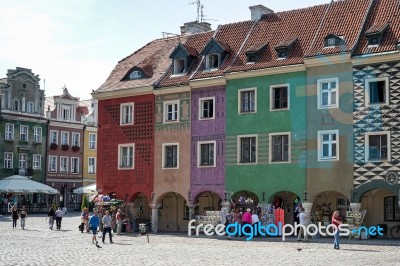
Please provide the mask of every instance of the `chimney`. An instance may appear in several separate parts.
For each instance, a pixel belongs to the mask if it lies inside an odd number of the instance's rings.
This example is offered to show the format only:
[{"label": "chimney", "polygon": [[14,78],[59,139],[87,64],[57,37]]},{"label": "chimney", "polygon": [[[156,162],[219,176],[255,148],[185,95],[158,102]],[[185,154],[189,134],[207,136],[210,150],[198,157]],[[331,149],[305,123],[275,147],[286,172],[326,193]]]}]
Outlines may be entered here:
[{"label": "chimney", "polygon": [[254,6],[250,6],[249,8],[251,12],[251,20],[258,20],[263,16],[261,15],[270,14],[274,13],[274,11],[262,5],[256,5]]},{"label": "chimney", "polygon": [[183,24],[185,25],[181,26],[181,34],[183,35],[188,34],[192,34],[197,33],[206,32],[211,30],[211,24],[206,22],[201,22],[196,21],[192,22],[188,22]]}]

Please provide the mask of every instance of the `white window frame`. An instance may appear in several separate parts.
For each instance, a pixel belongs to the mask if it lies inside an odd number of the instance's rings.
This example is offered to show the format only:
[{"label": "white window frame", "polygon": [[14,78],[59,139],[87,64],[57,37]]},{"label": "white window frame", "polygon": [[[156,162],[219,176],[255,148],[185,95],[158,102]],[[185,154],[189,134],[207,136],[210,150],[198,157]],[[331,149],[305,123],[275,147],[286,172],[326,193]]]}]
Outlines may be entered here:
[{"label": "white window frame", "polygon": [[69,157],[65,156],[60,156],[60,173],[68,173],[69,167]]},{"label": "white window frame", "polygon": [[32,102],[28,102],[27,105],[27,112],[30,113],[34,113],[34,104]]},{"label": "white window frame", "polygon": [[[88,157],[88,174],[96,174],[96,157]],[[91,160],[93,160],[93,164],[91,164]]]},{"label": "white window frame", "polygon": [[[69,132],[63,131],[61,131],[61,143],[59,144],[64,145],[69,145]],[[62,141],[65,139],[63,139],[66,135],[66,141],[67,141],[66,143]]]},{"label": "white window frame", "polygon": [[[24,142],[28,142],[29,140],[29,127],[26,125],[20,125],[20,141]],[[25,141],[24,139],[23,141],[22,136],[24,136],[25,134],[26,138]]]},{"label": "white window frame", "polygon": [[[318,145],[318,161],[338,161],[339,159],[339,151],[340,151],[339,147],[340,143],[339,138],[339,130],[326,130],[322,131],[318,131],[318,137],[317,135]],[[330,145],[330,151],[332,147],[332,143],[336,145],[336,156],[333,156],[323,157],[323,145],[326,144]],[[334,134],[336,135],[336,139],[335,141],[331,140],[325,142],[327,143],[322,143],[324,142],[322,138],[323,135],[327,135],[328,134],[330,135]]]},{"label": "white window frame", "polygon": [[10,141],[14,140],[14,124],[6,123],[5,128],[5,140],[9,140]]},{"label": "white window frame", "polygon": [[[50,155],[49,158],[48,171],[51,172],[57,172],[57,164],[58,158],[59,157],[55,156]],[[52,163],[54,163],[54,168],[52,168]]]},{"label": "white window frame", "polygon": [[[317,80],[317,92],[318,90],[317,97],[318,110],[319,109],[339,108],[339,79],[337,78],[330,78],[328,79],[321,79]],[[328,104],[326,105],[322,105],[322,92],[323,94],[322,88],[322,84],[326,84],[324,83],[328,83],[328,91],[329,89],[328,96]],[[333,100],[332,93],[334,90],[336,94],[337,95],[333,98],[335,99],[335,104],[332,104],[332,98]],[[336,88],[331,90],[330,85],[333,82],[337,83],[336,84]]]},{"label": "white window frame", "polygon": [[[215,113],[216,101],[215,97],[205,97],[203,98],[199,98],[199,116],[198,114],[199,120],[210,120],[215,119]],[[211,100],[213,101],[212,105],[213,111],[213,115],[210,117],[203,117],[204,107],[204,102],[208,101]]]},{"label": "white window frame", "polygon": [[[179,122],[180,116],[180,102],[179,100],[175,100],[173,101],[168,101],[164,102],[164,123],[175,123]],[[176,110],[173,110],[172,113],[175,114],[176,118],[175,120],[168,120],[168,114],[169,114],[168,110],[168,106],[171,106],[169,105],[175,106],[176,104]]]},{"label": "white window frame", "polygon": [[[390,131],[381,131],[377,132],[366,132],[365,135],[365,162],[378,162],[391,161],[391,136]],[[387,158],[385,159],[376,159],[370,160],[369,157],[369,136],[371,136],[372,135],[386,135],[387,137]]]},{"label": "white window frame", "polygon": [[[250,135],[238,135],[237,138],[237,164],[240,165],[253,165],[258,163],[258,135],[256,134],[252,134]],[[256,157],[255,162],[241,162],[241,139],[246,138],[253,138],[251,137],[255,137],[255,144],[256,150],[255,155]]]},{"label": "white window frame", "polygon": [[32,165],[33,170],[41,170],[41,154],[33,154]]},{"label": "white window frame", "polygon": [[[382,77],[380,78],[371,78],[365,79],[365,105],[368,106],[374,106],[389,105],[389,96],[390,98],[389,91],[389,77]],[[370,83],[374,82],[378,82],[381,81],[385,81],[385,100],[384,102],[372,103],[370,102],[370,98],[371,92]]]},{"label": "white window frame", "polygon": [[[96,149],[96,144],[97,134],[95,133],[89,133],[89,149]],[[92,140],[92,138],[94,135],[94,140]]]},{"label": "white window frame", "polygon": [[42,143],[42,127],[34,127],[34,142],[37,143]]},{"label": "white window frame", "polygon": [[74,132],[72,132],[72,141],[71,146],[76,146],[80,147],[80,133]]},{"label": "white window frame", "polygon": [[[238,92],[238,114],[252,114],[257,113],[257,87],[252,87],[254,88],[249,88],[239,89]],[[254,110],[252,111],[242,111],[242,93],[248,92],[252,92],[250,91],[254,91]]]},{"label": "white window frame", "polygon": [[[221,61],[221,55],[218,53],[214,53],[212,54],[208,54],[204,57],[206,57],[206,61],[205,68],[207,70],[218,69],[220,67]],[[217,66],[215,67],[213,66],[215,61],[214,62],[216,56],[217,58],[216,57],[217,62]],[[210,59],[213,58],[212,60]]]},{"label": "white window frame", "polygon": [[[270,85],[270,111],[280,111],[289,110],[290,108],[290,84],[288,83],[284,84]],[[283,108],[274,108],[275,102],[274,93],[276,88],[284,88],[282,87],[286,87],[287,91],[287,107]]]},{"label": "white window frame", "polygon": [[[59,132],[55,130],[50,130],[50,133],[49,144],[56,143],[54,144],[58,144],[59,142],[58,138],[58,134]],[[53,138],[53,133],[55,136],[55,142],[52,142]]]},{"label": "white window frame", "polygon": [[[71,165],[70,163],[71,167],[70,170],[71,172],[69,173],[74,174],[79,174],[79,167],[80,169],[79,165],[80,167],[79,162],[79,157],[71,157]],[[74,171],[74,166],[76,166],[76,170],[78,171]]]},{"label": "white window frame", "polygon": [[[185,58],[177,58],[173,60],[173,75],[177,75],[185,74],[187,71],[186,67],[187,63],[187,59]],[[182,68],[178,68],[178,66],[182,66],[183,63],[183,67],[182,71],[177,71]]]},{"label": "white window frame", "polygon": [[[217,153],[216,151],[217,149],[216,142],[215,140],[213,141],[199,141],[197,144],[197,167],[201,168],[205,168],[216,167],[216,158]],[[213,144],[214,148],[213,153],[213,163],[208,165],[204,164],[205,165],[201,164],[201,145],[204,144]]]},{"label": "white window frame", "polygon": [[[291,132],[278,132],[274,133],[270,133],[269,136],[269,162],[272,164],[280,164],[291,163]],[[273,156],[273,145],[272,140],[274,136],[284,136],[282,135],[288,136],[288,160],[286,161],[274,161],[272,160]]]},{"label": "white window frame", "polygon": [[[129,170],[134,169],[135,163],[135,144],[133,143],[129,143],[127,144],[119,144],[118,147],[118,170]],[[122,163],[122,148],[129,148],[132,147],[132,166],[122,166],[121,161]]]},{"label": "white window frame", "polygon": [[129,78],[130,80],[139,79],[143,77],[142,72],[138,70],[135,70],[131,72],[129,76]]},{"label": "white window frame", "polygon": [[[179,169],[179,143],[163,143],[162,146],[162,169]],[[166,166],[166,147],[168,147],[169,146],[176,146],[177,151],[176,154],[176,166]]]},{"label": "white window frame", "polygon": [[69,105],[62,105],[61,112],[61,116],[62,120],[67,121],[72,121],[71,116],[71,106]]},{"label": "white window frame", "polygon": [[[124,103],[120,104],[120,125],[122,126],[129,125],[133,125],[134,123],[134,103],[132,102],[130,103]],[[127,118],[127,121],[124,119]],[[128,108],[129,110],[125,109]]]},{"label": "white window frame", "polygon": [[[4,155],[4,163],[3,165],[4,169],[12,169],[13,167],[13,153],[11,152],[5,152]],[[6,164],[10,163],[9,164],[9,165]]]},{"label": "white window frame", "polygon": [[19,169],[27,169],[27,165],[28,157],[27,153],[19,153],[19,165],[18,163]]}]

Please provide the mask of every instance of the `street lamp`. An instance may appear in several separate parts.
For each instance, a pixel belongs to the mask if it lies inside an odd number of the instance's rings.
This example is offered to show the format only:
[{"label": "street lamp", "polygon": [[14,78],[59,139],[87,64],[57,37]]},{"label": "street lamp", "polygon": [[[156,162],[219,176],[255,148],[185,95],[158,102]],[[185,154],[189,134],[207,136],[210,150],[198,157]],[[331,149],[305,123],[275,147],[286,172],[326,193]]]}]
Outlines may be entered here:
[{"label": "street lamp", "polygon": [[308,194],[305,190],[303,193],[304,198],[303,196],[303,202],[306,202],[308,200],[307,197]]}]

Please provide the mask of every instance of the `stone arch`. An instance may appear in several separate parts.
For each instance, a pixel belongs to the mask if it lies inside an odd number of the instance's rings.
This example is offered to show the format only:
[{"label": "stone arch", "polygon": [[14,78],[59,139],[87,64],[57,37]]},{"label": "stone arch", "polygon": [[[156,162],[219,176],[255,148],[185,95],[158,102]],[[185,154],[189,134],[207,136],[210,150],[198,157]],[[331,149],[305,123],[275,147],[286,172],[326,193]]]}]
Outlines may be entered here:
[{"label": "stone arch", "polygon": [[377,180],[375,181],[368,181],[361,185],[356,188],[352,193],[351,200],[355,203],[361,203],[361,201],[365,193],[375,189],[381,189],[390,191],[396,194],[397,195],[398,194],[400,189],[400,185],[391,185],[386,182],[382,180]]}]

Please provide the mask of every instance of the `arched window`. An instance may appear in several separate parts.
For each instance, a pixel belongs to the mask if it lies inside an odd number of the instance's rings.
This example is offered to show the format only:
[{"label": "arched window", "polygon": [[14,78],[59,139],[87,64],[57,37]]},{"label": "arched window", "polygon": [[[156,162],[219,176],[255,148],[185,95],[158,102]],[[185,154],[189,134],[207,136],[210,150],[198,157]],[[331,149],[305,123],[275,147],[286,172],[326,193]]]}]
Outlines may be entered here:
[{"label": "arched window", "polygon": [[142,73],[140,71],[136,70],[132,72],[129,77],[130,79],[130,80],[142,78]]}]

